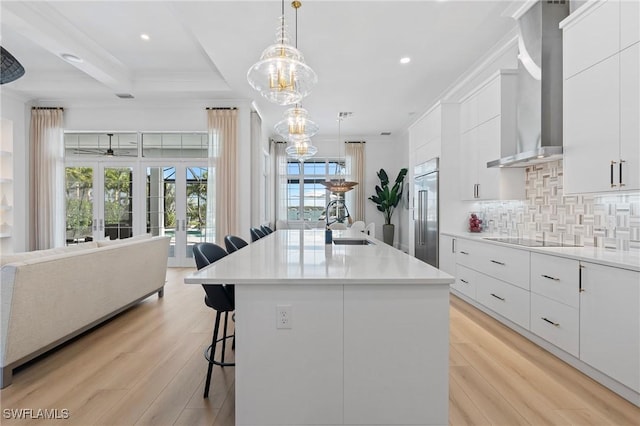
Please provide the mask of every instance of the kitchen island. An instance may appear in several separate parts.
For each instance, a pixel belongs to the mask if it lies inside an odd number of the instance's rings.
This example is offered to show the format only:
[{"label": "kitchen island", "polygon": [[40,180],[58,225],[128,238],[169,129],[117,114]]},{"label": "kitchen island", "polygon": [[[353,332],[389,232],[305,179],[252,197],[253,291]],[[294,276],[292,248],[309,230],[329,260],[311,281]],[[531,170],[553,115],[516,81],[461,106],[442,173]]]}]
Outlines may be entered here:
[{"label": "kitchen island", "polygon": [[344,424],[379,425],[408,424],[419,425],[448,424],[449,285],[454,281],[453,277],[368,236],[371,245],[339,244],[345,239],[366,237],[362,233],[334,232],[334,244],[325,244],[324,230],[280,230],[185,278],[187,284],[235,284],[236,312],[236,425],[340,425]]}]

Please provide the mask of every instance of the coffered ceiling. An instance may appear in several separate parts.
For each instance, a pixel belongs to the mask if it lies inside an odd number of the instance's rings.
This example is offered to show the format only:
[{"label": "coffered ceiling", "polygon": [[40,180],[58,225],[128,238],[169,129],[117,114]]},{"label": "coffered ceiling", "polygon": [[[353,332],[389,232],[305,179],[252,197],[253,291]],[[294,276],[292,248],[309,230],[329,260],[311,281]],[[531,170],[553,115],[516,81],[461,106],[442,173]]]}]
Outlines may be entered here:
[{"label": "coffered ceiling", "polygon": [[[37,100],[58,102],[66,107],[89,102],[115,104],[227,99],[253,99],[268,125],[272,125],[280,119],[286,107],[271,105],[252,89],[246,81],[247,70],[260,56],[263,49],[274,42],[281,1],[9,1],[1,2],[1,44],[23,64],[26,70],[24,77],[1,87]],[[298,14],[298,45],[308,63],[318,74],[319,82],[312,94],[303,100],[303,105],[320,127],[319,137],[330,137],[337,132],[336,117],[340,111],[353,111],[353,115],[343,127],[343,134],[364,137],[379,136],[381,132],[398,133],[411,119],[411,115],[421,111],[431,104],[486,52],[514,28],[515,21],[501,14],[512,2],[499,0],[439,1],[344,1],[304,0]],[[286,18],[292,37],[295,29],[293,8],[285,1]],[[77,56],[83,62],[68,62],[60,56],[65,53]],[[135,99],[119,99],[116,94],[132,94]],[[400,57],[411,57],[410,64],[400,65]],[[148,34],[148,42],[140,38],[141,34]]]}]

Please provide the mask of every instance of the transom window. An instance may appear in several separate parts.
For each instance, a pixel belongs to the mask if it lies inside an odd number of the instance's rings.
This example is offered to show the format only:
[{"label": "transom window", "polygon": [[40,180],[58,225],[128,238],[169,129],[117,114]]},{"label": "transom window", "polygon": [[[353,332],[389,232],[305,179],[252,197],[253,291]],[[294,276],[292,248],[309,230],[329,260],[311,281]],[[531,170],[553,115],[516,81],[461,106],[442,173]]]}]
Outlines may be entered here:
[{"label": "transom window", "polygon": [[316,221],[323,220],[326,206],[330,202],[329,194],[322,182],[341,177],[344,171],[344,161],[328,159],[314,159],[301,163],[297,161],[289,161],[287,165],[287,221]]},{"label": "transom window", "polygon": [[99,132],[65,132],[64,136],[65,156],[69,158],[98,157],[134,157],[157,158],[207,158],[209,154],[208,134],[204,132],[111,132],[107,133]]}]

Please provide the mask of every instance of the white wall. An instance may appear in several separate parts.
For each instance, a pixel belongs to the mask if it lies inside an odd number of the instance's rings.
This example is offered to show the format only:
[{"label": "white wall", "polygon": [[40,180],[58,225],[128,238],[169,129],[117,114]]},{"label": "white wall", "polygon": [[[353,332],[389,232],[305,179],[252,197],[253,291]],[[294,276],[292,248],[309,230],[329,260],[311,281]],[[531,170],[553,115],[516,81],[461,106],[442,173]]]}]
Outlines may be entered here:
[{"label": "white wall", "polygon": [[[442,144],[440,148],[440,232],[465,232],[468,213],[480,209],[479,203],[471,201],[461,201],[459,189],[460,164],[457,160],[459,155],[459,111],[454,110],[447,117],[443,117],[443,127]],[[472,90],[500,69],[514,69],[518,67],[517,52],[517,38],[511,33],[506,35],[495,47],[488,52],[459,78],[457,82],[443,92],[441,99],[423,109],[422,113],[415,115],[416,119],[409,124],[408,128],[419,128],[421,119],[440,101],[447,103],[457,103]],[[415,154],[409,147],[408,158],[411,168],[417,163]],[[409,243],[413,240],[410,234]]]},{"label": "white wall", "polygon": [[2,88],[0,117],[11,121],[13,126],[13,172],[14,176],[13,187],[14,194],[13,205],[13,227],[12,236],[6,244],[3,240],[3,253],[27,251],[29,238],[28,228],[29,160],[29,140],[30,110],[31,106],[27,100],[15,94],[10,89]]}]

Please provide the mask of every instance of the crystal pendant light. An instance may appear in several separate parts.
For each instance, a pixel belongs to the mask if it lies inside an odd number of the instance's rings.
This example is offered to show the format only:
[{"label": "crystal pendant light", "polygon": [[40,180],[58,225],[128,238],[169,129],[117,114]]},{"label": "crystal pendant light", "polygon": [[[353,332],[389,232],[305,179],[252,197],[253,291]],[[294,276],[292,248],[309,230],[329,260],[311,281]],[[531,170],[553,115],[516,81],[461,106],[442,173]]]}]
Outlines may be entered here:
[{"label": "crystal pendant light", "polygon": [[281,136],[287,140],[293,142],[301,141],[313,137],[318,132],[319,128],[316,123],[308,119],[308,114],[307,110],[297,105],[295,107],[287,109],[284,114],[284,119],[279,122],[275,125],[275,131]]},{"label": "crystal pendant light", "polygon": [[313,146],[310,139],[306,139],[298,140],[292,145],[286,148],[286,152],[288,156],[302,162],[314,156],[317,152],[317,147]]},{"label": "crystal pendant light", "polygon": [[[297,48],[297,27],[296,31],[296,47],[290,45],[285,23],[284,8],[284,0],[282,0],[282,14],[276,36],[276,43],[266,48],[263,52],[259,61],[250,68],[247,74],[248,81],[252,87],[268,100],[279,105],[289,105],[297,103],[310,93],[312,88],[317,82],[317,75],[304,61],[303,55]],[[296,11],[296,27],[297,25],[297,10],[301,5],[301,1],[293,1],[292,6]]]}]

